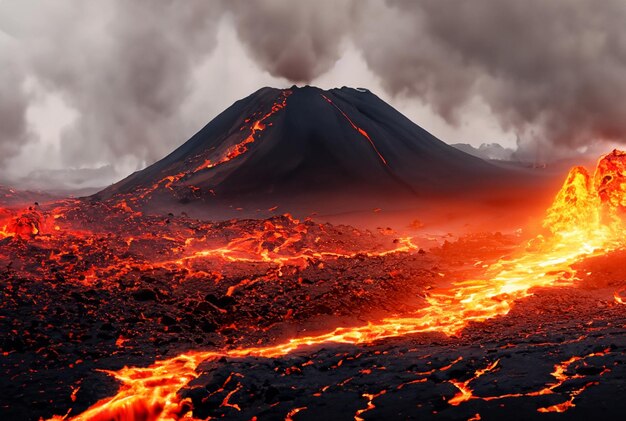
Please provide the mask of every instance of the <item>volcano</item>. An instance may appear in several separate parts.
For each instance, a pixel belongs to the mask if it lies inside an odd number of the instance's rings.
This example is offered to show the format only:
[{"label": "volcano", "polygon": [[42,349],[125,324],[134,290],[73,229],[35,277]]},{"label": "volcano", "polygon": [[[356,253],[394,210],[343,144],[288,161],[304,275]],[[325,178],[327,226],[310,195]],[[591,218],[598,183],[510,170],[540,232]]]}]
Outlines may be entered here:
[{"label": "volcano", "polygon": [[[545,213],[540,230],[525,228],[512,232],[478,232],[457,237],[443,231],[401,237],[367,229],[281,215],[266,219],[201,220],[183,215],[149,215],[121,202],[65,199],[21,209],[0,207],[0,331],[7,332],[0,339],[0,420],[151,421],[194,419],[346,420],[397,419],[485,420],[498,419],[595,419],[599,413],[620,420],[626,408],[623,399],[626,351],[626,220],[626,152],[614,151],[599,159],[594,171],[573,166]],[[132,192],[126,198],[154,194],[158,189]]]},{"label": "volcano", "polygon": [[[452,149],[413,124],[368,91],[345,89],[326,91],[307,87],[284,90],[264,89],[231,107],[171,155],[90,199],[65,198],[22,206],[30,194],[9,189],[0,198],[0,331],[7,333],[0,338],[0,420],[101,420],[263,419],[300,420],[313,419],[364,420],[377,419],[552,419],[565,411],[567,419],[620,418],[626,409],[622,398],[626,373],[626,267],[626,152],[614,151],[601,157],[593,170],[575,165],[559,184],[537,224],[525,222],[519,205],[533,196],[510,183],[516,174]],[[288,213],[269,217],[213,219],[219,206],[255,206],[270,201],[283,209],[292,206],[337,208],[339,198],[345,207],[404,200],[423,201],[447,218],[456,211],[469,223],[481,188],[487,197],[498,182],[517,202],[494,201],[491,211],[474,210],[494,221],[496,207],[517,227],[487,231],[455,226],[455,219],[436,226],[410,208],[406,219],[375,211],[385,229],[335,222],[323,215],[302,218]],[[211,210],[207,219],[167,211],[174,205]]]},{"label": "volcano", "polygon": [[390,200],[410,201],[427,195],[465,191],[472,187],[488,185],[503,177],[505,170],[449,146],[420,127],[368,90],[348,88],[324,90],[312,86],[294,87],[287,89],[263,88],[234,104],[219,115],[175,151],[161,160],[98,193],[93,199],[122,198],[143,207],[156,208],[165,201],[171,204],[199,204],[206,208],[225,206],[246,208],[252,204],[256,207],[281,205],[283,209],[296,206],[312,209],[375,206]]}]

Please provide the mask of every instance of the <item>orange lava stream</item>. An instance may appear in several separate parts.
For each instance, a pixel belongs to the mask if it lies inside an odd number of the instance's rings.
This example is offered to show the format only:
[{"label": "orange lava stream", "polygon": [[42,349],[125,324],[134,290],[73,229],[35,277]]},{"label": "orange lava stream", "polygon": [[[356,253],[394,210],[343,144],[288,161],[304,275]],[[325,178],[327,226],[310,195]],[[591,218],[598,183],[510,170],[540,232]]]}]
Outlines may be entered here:
[{"label": "orange lava stream", "polygon": [[[381,339],[425,332],[439,332],[449,335],[459,334],[470,322],[479,322],[508,313],[516,301],[532,295],[532,289],[539,287],[572,286],[576,279],[572,265],[590,256],[599,255],[623,246],[624,230],[621,222],[625,183],[612,182],[626,176],[626,154],[615,151],[600,160],[593,178],[582,167],[573,168],[548,212],[544,224],[549,233],[545,237],[540,235],[514,257],[496,263],[489,268],[484,279],[470,280],[454,283],[451,287],[433,290],[427,298],[429,305],[413,314],[387,318],[375,323],[354,327],[340,327],[327,333],[290,339],[285,342],[269,346],[217,351],[191,351],[170,359],[156,362],[150,368],[128,367],[112,373],[122,384],[116,396],[102,400],[73,419],[80,420],[139,419],[162,420],[178,419],[188,412],[189,404],[182,401],[176,392],[198,375],[196,368],[202,361],[223,356],[234,357],[256,356],[265,357],[278,357],[306,347],[327,343],[367,344]],[[469,384],[470,381],[454,383],[461,392],[448,403],[458,404],[473,397]],[[555,367],[554,377],[560,382],[536,393],[549,393],[564,381],[560,377],[570,363],[566,362],[562,369]],[[476,372],[474,379],[496,369],[498,361]],[[221,250],[210,253],[228,258],[231,252]],[[571,402],[544,411],[566,410]]]},{"label": "orange lava stream", "polygon": [[[337,248],[330,250],[318,250],[308,247],[301,247],[300,243],[308,231],[307,225],[285,213],[285,217],[292,223],[294,227],[266,221],[262,229],[254,230],[232,240],[226,244],[207,248],[195,249],[196,244],[200,244],[206,241],[205,237],[185,239],[185,247],[192,248],[185,255],[167,260],[161,260],[144,262],[125,259],[120,259],[110,263],[98,273],[94,270],[88,273],[84,273],[84,283],[88,284],[103,274],[109,272],[115,272],[118,276],[125,274],[134,269],[155,268],[171,268],[177,266],[183,266],[187,268],[190,277],[197,273],[192,264],[195,260],[202,261],[206,259],[219,259],[225,262],[258,263],[265,263],[275,266],[277,270],[263,278],[277,280],[280,276],[280,270],[285,266],[293,266],[302,269],[308,267],[310,263],[330,259],[353,258],[359,255],[371,257],[382,257],[399,253],[405,253],[418,250],[418,246],[414,244],[411,237],[402,237],[397,239],[393,248],[385,249],[377,251],[356,249],[352,250],[344,250]],[[130,237],[125,240],[127,245],[131,245],[135,238]],[[237,285],[230,287],[228,295],[232,294]],[[59,255],[51,254],[50,259],[58,259]],[[178,250],[180,246],[175,246],[172,250]],[[171,241],[178,241],[173,237]],[[247,279],[246,283],[253,282]]]},{"label": "orange lava stream", "polygon": [[4,225],[0,227],[0,239],[3,239],[14,235],[13,233],[9,231],[7,225]]},{"label": "orange lava stream", "polygon": [[470,383],[475,380],[487,373],[495,370],[500,360],[497,360],[483,369],[476,370],[473,377],[463,382],[453,380],[449,381],[459,390],[459,393],[449,400],[448,403],[455,406],[470,399],[474,398],[472,390],[469,386]]},{"label": "orange lava stream", "polygon": [[[283,90],[278,101],[272,105],[271,110],[262,117],[250,125],[249,130],[249,134],[240,142],[227,148],[224,152],[221,157],[214,161],[207,159],[190,171],[186,171],[173,175],[169,175],[163,178],[150,187],[143,189],[138,196],[140,199],[144,199],[150,194],[157,190],[162,184],[165,189],[173,190],[173,185],[182,179],[203,170],[212,168],[225,163],[245,153],[248,149],[248,145],[255,142],[257,133],[264,130],[268,125],[265,121],[279,111],[286,107],[287,98],[291,95],[292,91],[288,90]],[[247,118],[246,122],[250,121]]]},{"label": "orange lava stream", "polygon": [[412,241],[412,237],[403,237],[398,239],[398,245],[392,249],[376,252],[356,251],[352,252],[330,251],[318,251],[306,248],[295,254],[281,254],[281,250],[287,247],[291,242],[300,240],[297,238],[289,238],[279,249],[271,250],[263,247],[262,239],[257,236],[263,233],[256,233],[258,235],[235,239],[226,246],[196,251],[190,255],[170,262],[181,265],[188,261],[210,257],[217,257],[230,262],[267,263],[274,263],[280,267],[287,264],[295,264],[300,262],[300,266],[305,267],[310,259],[339,258],[351,258],[361,254],[370,257],[383,257],[390,254],[414,251],[419,248]]},{"label": "orange lava stream", "polygon": [[214,162],[208,159],[192,171],[194,173],[201,170],[215,167],[229,161],[238,156],[246,152],[249,149],[247,145],[254,142],[256,133],[262,131],[267,127],[264,121],[285,107],[288,96],[293,92],[289,90],[285,90],[281,95],[282,101],[275,103],[272,107],[272,109],[261,118],[257,120],[251,125],[249,135],[241,142],[228,148],[222,156],[218,160]]},{"label": "orange lava stream", "polygon": [[363,419],[360,415],[366,412],[370,411],[376,407],[373,403],[373,400],[380,396],[384,395],[386,393],[386,389],[381,391],[375,394],[363,394],[362,396],[368,399],[367,405],[366,408],[361,409],[357,410],[357,411],[354,417],[355,421],[364,421],[364,417]]},{"label": "orange lava stream", "polygon": [[321,95],[326,101],[337,109],[356,131],[364,137],[370,144],[380,159],[383,163],[383,164],[387,165],[387,161],[379,151],[373,141],[365,130],[355,125],[345,112],[338,107],[334,102],[324,95],[322,93]]},{"label": "orange lava stream", "polygon": [[[453,380],[449,381],[460,391],[447,402],[451,405],[456,406],[469,400],[475,399],[487,401],[497,400],[509,398],[530,397],[554,394],[556,389],[564,385],[567,381],[584,377],[578,374],[568,375],[567,372],[570,366],[578,362],[585,362],[586,358],[599,357],[609,354],[610,349],[599,352],[591,353],[584,356],[574,356],[555,365],[551,375],[556,381],[545,386],[539,390],[522,393],[505,394],[496,396],[490,396],[486,397],[474,395],[470,384],[482,376],[496,370],[500,360],[497,360],[486,367],[482,369],[476,370],[474,376],[463,382]],[[563,412],[575,406],[574,399],[590,386],[597,384],[594,382],[589,382],[568,393],[569,399],[561,403],[546,407],[537,408],[537,411],[542,413],[551,412]]]},{"label": "orange lava stream", "polygon": [[302,411],[307,409],[307,407],[300,407],[292,409],[288,412],[285,418],[285,421],[293,421],[293,417],[298,413]]}]

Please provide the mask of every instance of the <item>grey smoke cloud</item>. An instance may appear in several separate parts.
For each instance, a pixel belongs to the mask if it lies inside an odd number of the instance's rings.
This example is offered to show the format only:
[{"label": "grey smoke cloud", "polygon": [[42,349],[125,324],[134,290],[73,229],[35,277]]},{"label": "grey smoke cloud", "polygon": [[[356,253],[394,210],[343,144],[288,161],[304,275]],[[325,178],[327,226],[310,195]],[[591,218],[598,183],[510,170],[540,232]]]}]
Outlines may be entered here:
[{"label": "grey smoke cloud", "polygon": [[348,37],[360,51],[371,69],[390,93],[418,98],[426,102],[448,121],[455,123],[464,107],[472,98],[479,97],[487,104],[502,126],[535,138],[546,145],[577,147],[598,139],[620,141],[626,138],[626,121],[623,100],[626,94],[626,34],[622,29],[626,18],[626,4],[620,0],[598,2],[591,0],[532,0],[525,2],[486,0],[467,2],[440,0],[391,0],[385,3],[371,1],[298,3],[293,7],[284,7],[277,13],[277,1],[249,4],[239,19],[240,36],[260,64],[274,73],[298,81],[308,81],[328,68],[340,53],[339,47],[342,37]]},{"label": "grey smoke cloud", "polygon": [[621,29],[626,19],[626,5],[620,0],[530,0],[526,2],[483,0],[468,2],[440,0],[388,0],[301,1],[277,0],[244,1],[166,0],[125,0],[44,2],[33,0],[7,0],[0,2],[0,166],[19,153],[34,138],[26,116],[34,98],[25,87],[31,78],[47,91],[59,95],[67,105],[78,112],[77,118],[62,132],[59,146],[62,166],[95,168],[130,158],[145,166],[160,158],[200,127],[181,112],[198,86],[193,83],[195,72],[216,48],[218,25],[231,25],[246,53],[260,67],[241,66],[240,78],[253,78],[259,69],[278,79],[307,84],[328,73],[348,49],[356,50],[385,91],[395,97],[423,101],[452,124],[459,122],[468,103],[480,98],[503,128],[521,134],[524,147],[540,145],[546,154],[579,147],[597,140],[621,141],[626,138],[626,105],[626,33]]},{"label": "grey smoke cloud", "polygon": [[[23,76],[18,64],[14,62],[5,62],[0,68],[0,161],[7,159],[16,155],[24,144],[28,143],[31,139],[26,118],[26,112],[29,102],[29,97],[22,87]],[[0,57],[14,54],[13,48],[14,48],[13,42],[8,35],[0,33]]]},{"label": "grey smoke cloud", "polygon": [[194,65],[214,48],[216,23],[220,15],[214,8],[214,3],[197,0],[186,2],[187,8],[176,2],[164,2],[158,7],[148,0],[131,1],[116,0],[104,2],[65,2],[69,9],[57,19],[26,35],[27,42],[33,43],[36,51],[26,59],[39,81],[51,90],[60,92],[70,106],[80,111],[80,118],[62,136],[62,155],[68,165],[78,161],[93,164],[103,159],[112,160],[129,154],[144,162],[152,162],[161,157],[163,144],[173,147],[178,139],[182,123],[177,111],[189,93],[191,87],[188,82]]},{"label": "grey smoke cloud", "polygon": [[227,4],[233,14],[238,34],[247,47],[250,55],[265,69],[275,76],[279,76],[297,82],[309,82],[330,69],[341,56],[341,41],[352,25],[353,20],[360,19],[360,8],[358,2],[352,1],[321,0],[313,1],[289,2],[273,0],[263,0],[252,2],[239,0]]},{"label": "grey smoke cloud", "polygon": [[389,2],[387,30],[375,39],[355,37],[369,64],[390,91],[425,98],[443,115],[451,120],[466,101],[475,96],[481,97],[488,105],[504,127],[525,133],[534,128],[536,138],[556,145],[579,146],[596,139],[623,141],[626,134],[625,106],[621,100],[626,93],[626,35],[623,30],[626,13],[626,4],[618,0],[610,0],[599,3],[589,0],[532,0],[524,2],[485,0],[458,2],[427,0],[417,2],[398,0]]}]

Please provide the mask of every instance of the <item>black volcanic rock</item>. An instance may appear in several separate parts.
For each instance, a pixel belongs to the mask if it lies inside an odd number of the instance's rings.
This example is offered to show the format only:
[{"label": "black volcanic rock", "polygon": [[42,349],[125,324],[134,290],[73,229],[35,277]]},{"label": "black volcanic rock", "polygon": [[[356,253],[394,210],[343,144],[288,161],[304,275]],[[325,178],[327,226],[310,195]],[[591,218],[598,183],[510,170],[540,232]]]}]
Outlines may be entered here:
[{"label": "black volcanic rock", "polygon": [[251,203],[256,207],[279,205],[285,210],[284,204],[310,202],[321,207],[320,199],[341,198],[348,204],[366,198],[372,205],[388,199],[418,197],[425,194],[444,194],[491,182],[501,177],[506,171],[447,145],[414,123],[368,90],[347,88],[324,90],[308,86],[300,88],[294,87],[284,90],[265,87],[232,105],[176,150],[163,159],[97,194],[94,199],[128,198],[142,206],[171,199],[187,204],[246,206]]},{"label": "black volcanic rock", "polygon": [[149,289],[141,289],[132,293],[133,297],[138,301],[154,301],[157,299],[156,295],[154,291]]}]

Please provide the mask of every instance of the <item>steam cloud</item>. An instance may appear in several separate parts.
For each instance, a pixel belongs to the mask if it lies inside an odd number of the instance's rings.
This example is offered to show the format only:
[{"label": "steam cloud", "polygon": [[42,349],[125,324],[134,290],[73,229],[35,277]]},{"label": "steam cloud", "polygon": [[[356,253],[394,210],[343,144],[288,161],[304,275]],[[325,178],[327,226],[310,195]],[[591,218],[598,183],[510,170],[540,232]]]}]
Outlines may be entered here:
[{"label": "steam cloud", "polygon": [[[143,161],[153,161],[161,157],[158,145],[177,139],[181,122],[175,113],[188,94],[190,74],[197,59],[209,53],[215,45],[215,26],[221,12],[214,10],[212,3],[199,0],[185,1],[185,8],[173,2],[164,2],[158,8],[149,0],[93,2],[73,0],[60,3],[30,3],[30,9],[38,9],[39,14],[53,18],[38,20],[25,16],[24,6],[9,2],[14,10],[4,10],[9,35],[14,22],[16,27],[14,38],[29,49],[22,54],[21,62],[39,82],[51,91],[60,93],[68,105],[80,112],[80,118],[63,134],[61,147],[66,164],[89,161],[88,157],[112,160],[129,154]],[[15,93],[0,96],[0,118],[9,119],[24,114],[24,98]],[[21,85],[15,80],[3,78],[0,85],[12,89]],[[24,136],[26,125],[13,128],[12,138],[18,139]],[[18,22],[9,21],[12,12],[18,14]],[[13,142],[10,138],[1,143]],[[2,156],[9,159],[10,153]]]},{"label": "steam cloud", "polygon": [[457,2],[426,0],[421,2],[397,1],[390,3],[386,22],[379,23],[387,29],[377,39],[353,37],[365,55],[368,65],[381,77],[386,88],[395,93],[402,92],[424,98],[448,119],[453,119],[460,106],[476,95],[483,99],[503,126],[522,132],[537,128],[536,138],[558,145],[581,146],[595,139],[626,141],[625,107],[622,99],[626,93],[626,37],[622,23],[626,17],[626,4],[618,0],[611,0],[600,3],[589,0],[570,0],[511,2],[488,0]]},{"label": "steam cloud", "polygon": [[626,33],[621,29],[626,19],[626,5],[620,0],[563,0],[518,2],[495,0],[464,2],[440,0],[340,1],[299,1],[280,0],[244,1],[163,0],[156,3],[148,0],[89,2],[77,0],[50,2],[11,0],[0,3],[0,58],[4,64],[0,68],[0,164],[15,155],[33,138],[26,116],[31,99],[24,85],[31,77],[47,90],[60,94],[66,103],[79,112],[77,120],[61,135],[62,155],[67,166],[98,166],[130,156],[147,165],[181,142],[181,133],[189,130],[179,110],[193,89],[190,82],[193,71],[215,49],[218,23],[228,20],[251,58],[266,72],[296,82],[310,82],[329,71],[348,48],[356,48],[388,93],[421,100],[453,124],[467,103],[478,97],[487,105],[504,129],[515,131],[553,148],[575,148],[596,140],[626,140]]},{"label": "steam cloud", "polygon": [[[3,65],[0,65],[0,161],[4,157],[10,157],[18,153],[23,144],[27,143],[30,139],[30,135],[26,119],[26,111],[28,107],[29,100],[28,96],[23,90],[21,86],[21,79],[20,70],[16,63],[5,61]],[[0,57],[10,55],[12,51],[10,40],[2,37],[2,33],[0,33]]]}]

